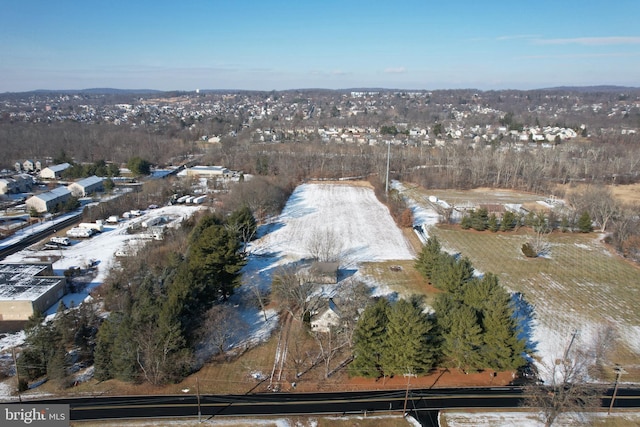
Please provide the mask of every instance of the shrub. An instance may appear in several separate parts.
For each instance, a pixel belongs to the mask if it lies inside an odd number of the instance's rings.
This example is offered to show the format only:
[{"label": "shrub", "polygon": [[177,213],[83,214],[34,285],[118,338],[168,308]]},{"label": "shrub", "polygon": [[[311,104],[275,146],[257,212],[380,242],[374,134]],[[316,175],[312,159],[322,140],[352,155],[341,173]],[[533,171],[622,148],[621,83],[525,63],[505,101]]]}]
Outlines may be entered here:
[{"label": "shrub", "polygon": [[537,257],[537,254],[532,245],[528,242],[522,245],[522,251],[525,256],[529,258],[533,258]]}]

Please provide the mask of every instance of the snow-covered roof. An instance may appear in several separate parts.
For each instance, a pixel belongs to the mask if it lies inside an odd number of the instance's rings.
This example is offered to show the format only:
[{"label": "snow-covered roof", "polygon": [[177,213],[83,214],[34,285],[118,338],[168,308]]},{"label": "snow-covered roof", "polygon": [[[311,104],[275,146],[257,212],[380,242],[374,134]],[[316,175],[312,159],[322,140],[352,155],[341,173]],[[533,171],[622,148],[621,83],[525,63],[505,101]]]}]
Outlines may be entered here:
[{"label": "snow-covered roof", "polygon": [[19,300],[34,301],[53,287],[57,286],[65,277],[39,276],[52,268],[49,264],[11,264],[0,263],[0,300],[11,300],[15,301]]},{"label": "snow-covered roof", "polygon": [[61,163],[63,164],[58,164],[49,166],[46,168],[54,172],[60,172],[70,167],[71,165],[68,163]]},{"label": "snow-covered roof", "polygon": [[89,177],[75,182],[69,185],[69,186],[74,185],[80,186],[85,188],[88,187],[92,186],[96,184],[102,183],[103,179],[94,175],[94,176]]},{"label": "snow-covered roof", "polygon": [[67,188],[63,187],[59,187],[52,190],[33,196],[44,201],[49,201],[57,199],[57,198],[64,197],[71,194]]}]

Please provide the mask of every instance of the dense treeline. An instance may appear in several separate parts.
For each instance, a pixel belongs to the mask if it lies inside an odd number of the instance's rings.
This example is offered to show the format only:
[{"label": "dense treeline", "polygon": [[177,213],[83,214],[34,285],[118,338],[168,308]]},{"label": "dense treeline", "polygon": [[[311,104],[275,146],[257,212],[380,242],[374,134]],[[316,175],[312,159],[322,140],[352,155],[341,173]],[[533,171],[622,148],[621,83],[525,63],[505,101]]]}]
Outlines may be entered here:
[{"label": "dense treeline", "polygon": [[227,336],[230,322],[224,323],[218,314],[225,312],[226,300],[240,284],[240,270],[245,263],[244,245],[255,236],[257,224],[249,208],[244,206],[224,217],[209,212],[186,220],[180,228],[167,230],[168,234],[163,242],[151,242],[139,249],[138,256],[122,258],[110,271],[108,277],[93,296],[104,300],[104,309],[110,314],[103,320],[91,304],[83,303],[79,308],[69,309],[61,305],[55,317],[44,324],[42,317],[34,317],[27,328],[27,338],[18,361],[23,390],[29,381],[45,376],[50,380],[57,380],[62,388],[71,385],[73,368],[95,365],[95,378],[102,380],[116,378],[124,381],[147,382],[156,385],[180,380],[194,369],[194,349],[203,337],[203,325],[206,325],[206,339],[212,339],[210,335]]},{"label": "dense treeline", "polygon": [[443,252],[437,239],[432,237],[427,242],[416,261],[416,267],[434,286],[443,291],[436,296],[433,313],[426,314],[419,299],[399,300],[392,304],[383,298],[366,308],[358,321],[354,335],[354,359],[349,369],[352,375],[371,377],[411,373],[415,374],[426,373],[435,366],[453,367],[466,372],[475,372],[487,369],[498,371],[516,369],[524,364],[525,343],[519,336],[518,326],[514,314],[510,296],[499,283],[495,275],[487,274],[481,278],[474,277],[472,264],[467,260]]},{"label": "dense treeline", "polygon": [[[255,220],[244,211],[225,219],[212,214],[201,217],[186,239],[186,251],[167,252],[163,247],[147,248],[150,252],[136,258],[136,266],[113,271],[106,282],[105,308],[111,312],[98,332],[95,355],[95,377],[100,380],[116,378],[128,381],[147,381],[155,385],[178,380],[191,371],[193,351],[199,337],[198,332],[204,321],[206,312],[215,305],[223,304],[240,283],[240,270],[246,261],[242,249],[243,236],[255,234]],[[155,257],[164,260],[151,265],[147,260]]]},{"label": "dense treeline", "polygon": [[17,364],[20,381],[18,387],[20,391],[25,391],[28,387],[28,382],[45,376],[58,387],[63,388],[73,385],[72,374],[78,370],[90,366],[93,362],[93,355],[97,333],[101,320],[97,314],[94,305],[89,302],[83,302],[80,306],[68,308],[61,302],[55,315],[52,319],[45,321],[41,313],[36,313],[30,318],[25,330],[26,337],[20,357]]},{"label": "dense treeline", "polygon": [[131,158],[137,156],[147,159],[154,164],[169,164],[174,159],[183,159],[186,153],[198,152],[189,133],[173,132],[168,129],[155,129],[140,128],[136,129],[108,124],[93,123],[89,124],[65,122],[48,124],[40,123],[16,123],[0,125],[0,141],[3,141],[4,167],[13,169],[13,162],[29,159],[43,161],[43,167],[48,165],[48,159],[55,159],[61,152],[65,152],[77,163],[92,163],[99,159],[105,159],[108,163],[124,164]]}]

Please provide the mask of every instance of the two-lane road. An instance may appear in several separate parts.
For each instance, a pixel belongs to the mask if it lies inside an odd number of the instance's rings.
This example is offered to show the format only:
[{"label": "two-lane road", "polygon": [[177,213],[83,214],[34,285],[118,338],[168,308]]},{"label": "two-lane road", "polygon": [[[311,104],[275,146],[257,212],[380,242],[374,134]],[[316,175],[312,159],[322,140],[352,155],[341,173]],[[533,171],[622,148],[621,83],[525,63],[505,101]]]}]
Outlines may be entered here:
[{"label": "two-lane road", "polygon": [[[451,408],[476,408],[485,409],[522,407],[523,401],[523,389],[518,387],[496,387],[490,388],[444,389],[412,389],[405,403],[405,390],[362,392],[312,393],[265,393],[246,395],[200,395],[200,406],[196,395],[98,397],[94,398],[62,399],[45,401],[51,403],[69,403],[71,410],[71,420],[159,418],[197,417],[199,408],[204,419],[220,416],[247,416],[313,414],[353,414],[389,412],[401,412],[406,404],[407,412],[434,411]],[[618,388],[614,408],[640,408],[640,389]],[[602,395],[602,407],[608,409],[612,393],[611,388]]]}]

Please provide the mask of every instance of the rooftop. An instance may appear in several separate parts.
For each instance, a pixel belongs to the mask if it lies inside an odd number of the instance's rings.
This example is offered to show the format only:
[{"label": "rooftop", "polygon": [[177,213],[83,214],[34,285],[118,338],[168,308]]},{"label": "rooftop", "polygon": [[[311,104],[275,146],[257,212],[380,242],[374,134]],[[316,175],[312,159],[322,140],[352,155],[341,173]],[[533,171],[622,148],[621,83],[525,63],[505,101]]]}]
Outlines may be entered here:
[{"label": "rooftop", "polygon": [[49,264],[18,264],[0,263],[0,300],[24,300],[33,301],[53,287],[59,284],[61,280],[65,280],[65,277],[40,276],[52,270]]}]

